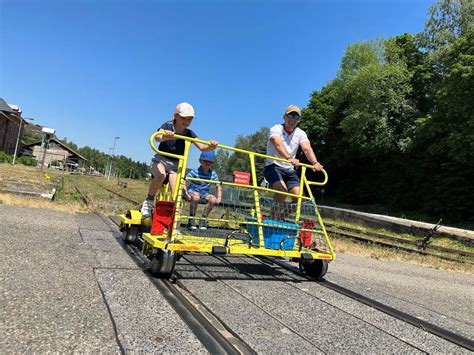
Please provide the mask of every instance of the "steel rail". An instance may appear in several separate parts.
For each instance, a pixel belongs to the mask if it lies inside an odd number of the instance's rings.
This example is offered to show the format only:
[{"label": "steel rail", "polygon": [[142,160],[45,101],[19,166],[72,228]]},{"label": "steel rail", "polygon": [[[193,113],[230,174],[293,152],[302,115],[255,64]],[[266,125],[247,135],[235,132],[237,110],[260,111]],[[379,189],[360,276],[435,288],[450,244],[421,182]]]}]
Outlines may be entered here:
[{"label": "steel rail", "polygon": [[128,201],[138,205],[141,203],[131,198],[113,190],[106,187],[100,184],[98,184],[98,185],[107,191],[117,195],[122,198],[127,200]]},{"label": "steel rail", "polygon": [[[136,248],[120,243],[123,248],[132,259],[143,271],[158,290],[181,318],[211,354],[255,354],[257,353],[235,333],[222,322],[199,301],[186,290],[187,297],[171,281],[162,279],[156,278],[146,272],[145,266],[149,261],[140,254]],[[109,216],[98,214],[101,219],[112,228],[118,227],[118,221]],[[197,302],[199,305],[199,311],[195,305]]]},{"label": "steel rail", "polygon": [[449,261],[460,263],[470,264],[474,264],[474,262],[468,260],[458,259],[451,257],[437,254],[417,249],[414,249],[398,245],[397,245],[359,236],[352,235],[347,233],[337,232],[329,230],[330,236],[333,237],[350,238],[362,242],[366,243],[370,243],[381,246],[401,250],[406,252],[420,254],[420,255],[437,257],[437,258]]},{"label": "steel rail", "polygon": [[[438,326],[434,324],[423,320],[375,300],[338,285],[334,283],[323,279],[317,283],[324,287],[325,287],[368,306],[378,310],[393,317],[419,328],[459,346],[474,352],[474,340],[455,333],[451,331]],[[257,257],[263,259],[264,259],[282,267],[299,275],[304,277],[298,268],[284,261],[264,256]]]},{"label": "steel rail", "polygon": [[[405,239],[373,232],[365,231],[355,228],[344,226],[338,226],[334,224],[330,223],[326,223],[327,227],[335,228],[344,231],[356,233],[360,233],[364,235],[371,236],[378,238],[383,239],[394,241],[407,244],[418,246],[418,241]],[[468,251],[460,250],[434,245],[428,245],[424,248],[453,254],[457,254],[461,256],[474,257],[474,253]],[[338,232],[337,230],[334,232]]]},{"label": "steel rail", "polygon": [[74,185],[75,190],[78,192],[81,197],[81,198],[86,206],[94,207],[94,203],[89,199],[89,197],[78,188],[77,185]]}]

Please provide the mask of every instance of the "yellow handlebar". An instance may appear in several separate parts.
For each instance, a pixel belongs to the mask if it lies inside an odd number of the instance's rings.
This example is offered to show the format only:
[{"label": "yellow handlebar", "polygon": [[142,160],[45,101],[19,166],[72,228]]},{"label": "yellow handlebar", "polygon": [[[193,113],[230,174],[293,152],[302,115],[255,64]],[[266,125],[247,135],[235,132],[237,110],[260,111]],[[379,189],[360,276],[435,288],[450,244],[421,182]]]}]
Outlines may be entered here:
[{"label": "yellow handlebar", "polygon": [[[282,158],[267,155],[249,151],[229,146],[218,144],[217,147],[223,149],[229,150],[240,153],[248,154],[252,154],[257,157],[268,159],[275,160],[287,163],[290,163],[290,161]],[[157,135],[158,136],[162,136],[164,132],[160,131],[156,131],[150,138],[150,147],[157,153],[164,156],[174,158],[180,160],[184,159],[184,156],[174,154],[160,151],[155,145]],[[211,141],[200,140],[202,139],[188,137],[174,134],[172,139],[180,139],[194,143],[200,143],[210,145]],[[321,170],[324,176],[324,182],[315,182],[307,181],[311,185],[321,186],[327,183],[328,179],[328,175],[324,169]],[[300,163],[299,166],[308,168],[313,170],[313,166],[305,163]]]}]

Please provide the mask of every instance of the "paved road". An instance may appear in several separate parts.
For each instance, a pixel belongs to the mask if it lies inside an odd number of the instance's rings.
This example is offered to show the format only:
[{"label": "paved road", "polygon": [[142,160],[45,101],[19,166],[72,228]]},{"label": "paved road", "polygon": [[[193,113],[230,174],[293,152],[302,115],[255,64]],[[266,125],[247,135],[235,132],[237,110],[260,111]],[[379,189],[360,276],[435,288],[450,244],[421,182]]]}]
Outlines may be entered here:
[{"label": "paved road", "polygon": [[206,350],[168,304],[161,302],[162,296],[116,241],[108,226],[95,215],[75,214],[11,206],[0,205],[0,302],[1,306],[0,351],[19,352],[95,352],[146,351],[192,353]]},{"label": "paved road", "polygon": [[[151,351],[162,352],[206,352],[204,347],[153,286],[147,277],[128,256],[117,241],[119,234],[97,216],[0,205],[0,351],[30,352],[34,351],[89,352]],[[244,256],[223,258],[206,255],[186,255],[177,265],[179,280],[212,311],[254,349],[261,353],[302,352],[446,352],[461,353],[466,351],[443,340],[354,301],[278,267],[266,265],[259,260]],[[446,272],[399,263],[339,255],[337,261],[330,266],[327,279],[414,314],[468,336],[473,334],[472,316],[473,276],[459,273]]]}]

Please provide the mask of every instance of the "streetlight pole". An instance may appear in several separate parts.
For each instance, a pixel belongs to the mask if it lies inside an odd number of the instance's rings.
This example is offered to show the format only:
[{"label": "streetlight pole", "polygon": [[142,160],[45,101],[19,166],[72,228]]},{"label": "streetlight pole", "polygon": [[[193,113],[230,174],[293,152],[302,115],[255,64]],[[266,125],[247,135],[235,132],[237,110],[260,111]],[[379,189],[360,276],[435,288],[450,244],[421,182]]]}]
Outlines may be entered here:
[{"label": "streetlight pole", "polygon": [[15,164],[18,150],[19,143],[23,120],[27,121],[26,120],[26,119],[31,120],[31,121],[35,119],[31,118],[25,118],[25,119],[20,116],[20,122],[19,129],[16,142],[14,154],[12,165],[14,165]]},{"label": "streetlight pole", "polygon": [[112,148],[109,148],[108,158],[106,166],[104,170],[104,175],[107,179],[108,176],[109,166],[110,166],[111,154]]},{"label": "streetlight pole", "polygon": [[110,175],[111,175],[113,160],[114,156],[114,152],[117,138],[118,139],[120,139],[120,137],[116,137],[115,136],[113,145],[112,150],[111,161],[109,169],[108,180],[110,180]]}]

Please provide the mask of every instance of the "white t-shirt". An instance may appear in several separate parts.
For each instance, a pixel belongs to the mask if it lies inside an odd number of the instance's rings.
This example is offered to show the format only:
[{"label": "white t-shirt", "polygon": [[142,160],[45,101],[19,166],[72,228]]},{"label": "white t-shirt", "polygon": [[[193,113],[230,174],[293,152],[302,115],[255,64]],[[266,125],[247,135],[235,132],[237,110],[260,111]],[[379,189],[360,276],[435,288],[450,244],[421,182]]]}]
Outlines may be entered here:
[{"label": "white t-shirt", "polygon": [[[285,156],[281,156],[277,151],[274,145],[270,140],[271,137],[276,136],[280,137],[286,150],[288,154],[291,158],[295,158],[298,149],[301,143],[305,141],[309,141],[305,132],[296,126],[295,130],[289,135],[284,129],[283,124],[277,124],[270,129],[267,145],[266,155],[275,156],[281,158],[286,158]],[[294,166],[291,164],[278,161],[270,159],[266,159],[265,165],[277,164],[275,165],[288,169],[292,168]]]}]

